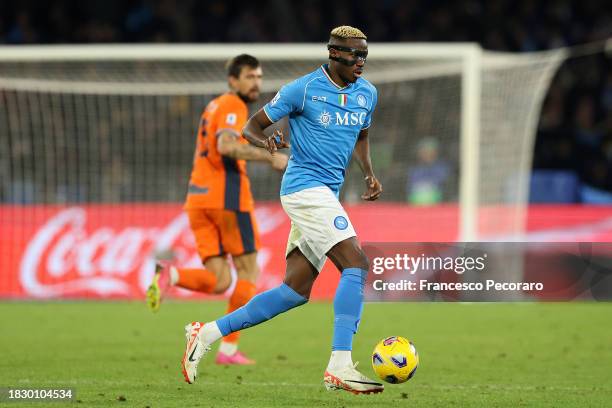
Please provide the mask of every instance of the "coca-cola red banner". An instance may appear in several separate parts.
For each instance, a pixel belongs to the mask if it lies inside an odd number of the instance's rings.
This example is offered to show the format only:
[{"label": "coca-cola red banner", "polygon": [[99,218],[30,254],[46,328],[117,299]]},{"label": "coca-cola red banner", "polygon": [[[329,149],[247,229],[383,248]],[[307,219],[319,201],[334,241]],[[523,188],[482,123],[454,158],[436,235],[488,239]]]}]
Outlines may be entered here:
[{"label": "coca-cola red banner", "polygon": [[[178,266],[201,266],[187,219],[179,205],[161,204],[110,204],[68,207],[62,206],[0,206],[0,298],[142,298],[153,273],[153,262],[156,257],[172,258]],[[458,212],[456,206],[414,207],[398,204],[363,204],[346,208],[362,242],[421,242],[434,241],[449,242],[457,240]],[[527,240],[544,241],[612,241],[612,207],[579,207],[541,206],[530,208]],[[263,247],[258,256],[262,272],[258,285],[260,290],[279,285],[284,275],[284,254],[290,222],[278,203],[259,204],[256,211]],[[312,299],[330,299],[333,295],[338,278],[334,267],[329,262],[314,286]],[[200,296],[184,290],[176,290],[175,295],[179,297]],[[490,240],[505,240],[504,234],[486,236]]]}]

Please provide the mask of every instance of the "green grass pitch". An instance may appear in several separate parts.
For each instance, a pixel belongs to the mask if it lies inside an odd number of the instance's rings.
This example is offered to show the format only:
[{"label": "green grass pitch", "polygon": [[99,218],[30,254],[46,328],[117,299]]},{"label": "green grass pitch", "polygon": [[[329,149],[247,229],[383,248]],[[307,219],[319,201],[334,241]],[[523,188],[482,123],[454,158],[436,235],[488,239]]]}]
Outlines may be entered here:
[{"label": "green grass pitch", "polygon": [[[184,383],[180,370],[180,361],[184,348],[183,325],[192,320],[210,320],[223,312],[226,304],[219,302],[171,302],[163,304],[159,314],[151,314],[142,303],[122,302],[101,303],[93,302],[39,303],[2,302],[0,306],[0,387],[75,387],[77,400],[70,406],[103,407],[379,407],[409,406],[414,407],[612,407],[612,303],[518,304],[381,303],[366,305],[359,333],[356,337],[353,355],[366,375],[374,376],[369,359],[372,348],[382,337],[400,334],[412,340],[420,353],[421,364],[414,378],[403,385],[387,385],[383,394],[357,396],[343,392],[327,392],[322,385],[322,375],[329,356],[333,314],[331,304],[313,302],[244,332],[241,347],[259,363],[252,367],[220,367],[213,364],[214,352],[201,361],[198,381],[193,386]],[[15,407],[60,407],[67,403],[11,403]]]}]

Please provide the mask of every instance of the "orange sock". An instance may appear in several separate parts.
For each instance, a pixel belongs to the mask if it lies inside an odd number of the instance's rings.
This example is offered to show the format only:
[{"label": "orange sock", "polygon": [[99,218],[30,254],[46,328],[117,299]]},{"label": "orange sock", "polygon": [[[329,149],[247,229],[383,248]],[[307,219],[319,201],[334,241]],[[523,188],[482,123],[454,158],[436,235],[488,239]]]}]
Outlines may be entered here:
[{"label": "orange sock", "polygon": [[[230,297],[228,306],[227,313],[230,313],[234,311],[247,303],[256,293],[256,288],[254,284],[249,281],[239,279],[236,284],[234,291]],[[232,343],[237,343],[239,338],[239,331],[236,331],[224,337],[222,341]]]},{"label": "orange sock", "polygon": [[212,293],[217,281],[216,275],[211,271],[204,269],[177,269],[179,278],[175,286],[195,291],[207,293]]}]

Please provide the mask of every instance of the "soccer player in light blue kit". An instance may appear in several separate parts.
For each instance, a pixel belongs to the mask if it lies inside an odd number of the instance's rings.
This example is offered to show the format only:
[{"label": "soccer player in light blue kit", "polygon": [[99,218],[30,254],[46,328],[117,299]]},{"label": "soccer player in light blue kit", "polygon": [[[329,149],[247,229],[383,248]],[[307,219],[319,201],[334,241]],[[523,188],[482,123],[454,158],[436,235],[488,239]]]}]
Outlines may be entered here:
[{"label": "soccer player in light blue kit", "polygon": [[327,389],[343,389],[357,394],[383,392],[383,385],[368,378],[356,370],[351,355],[353,337],[358,328],[363,306],[363,289],[369,264],[347,215],[337,199],[351,155],[355,156],[364,174],[367,191],[361,196],[365,200],[376,200],[382,192],[382,186],[373,174],[369,151],[368,132],[377,100],[377,92],[374,86],[361,77],[368,52],[366,36],[359,30],[348,25],[332,29],[328,46],[330,62],[284,86],[268,104],[248,120],[243,133],[250,143],[274,153],[279,148],[289,147],[279,131],[268,137],[263,132],[268,126],[288,115],[292,139],[292,154],[281,184],[281,204],[292,221],[286,253],[287,267],[284,282],[280,286],[257,295],[241,308],[213,322],[194,322],[186,326],[187,345],[182,363],[183,373],[187,382],[191,383],[195,380],[198,363],[213,342],[230,333],[253,326],[307,302],[314,282],[328,257],[342,274],[334,298],[334,331],[331,357],[324,375],[324,383]]}]

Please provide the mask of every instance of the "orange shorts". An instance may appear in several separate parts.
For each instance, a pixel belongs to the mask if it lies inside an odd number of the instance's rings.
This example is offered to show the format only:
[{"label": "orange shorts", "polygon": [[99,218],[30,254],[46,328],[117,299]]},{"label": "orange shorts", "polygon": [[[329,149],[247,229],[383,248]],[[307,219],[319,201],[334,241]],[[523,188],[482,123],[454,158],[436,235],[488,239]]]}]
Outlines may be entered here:
[{"label": "orange shorts", "polygon": [[198,252],[203,262],[212,257],[226,254],[239,255],[255,252],[260,248],[259,236],[256,222],[253,211],[244,212],[222,209],[186,209],[191,228],[194,233]]}]

